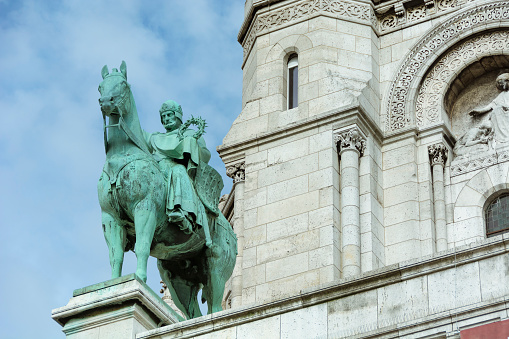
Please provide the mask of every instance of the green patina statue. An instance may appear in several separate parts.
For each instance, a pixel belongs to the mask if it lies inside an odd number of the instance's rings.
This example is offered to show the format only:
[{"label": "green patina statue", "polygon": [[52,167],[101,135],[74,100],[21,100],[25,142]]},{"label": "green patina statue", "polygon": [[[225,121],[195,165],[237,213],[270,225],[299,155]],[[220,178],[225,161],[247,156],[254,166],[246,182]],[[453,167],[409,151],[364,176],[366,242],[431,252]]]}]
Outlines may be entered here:
[{"label": "green patina statue", "polygon": [[[133,96],[128,83],[126,65],[123,61],[119,70],[115,69],[110,73],[105,65],[102,70],[103,80],[99,86],[101,111],[103,115],[106,161],[98,185],[98,193],[102,214],[102,227],[108,247],[113,279],[121,276],[124,252],[134,249],[137,259],[136,274],[146,282],[147,276],[147,263],[149,254],[157,258],[157,265],[162,279],[167,286],[177,307],[190,319],[201,315],[197,298],[198,291],[203,287],[202,298],[208,302],[208,314],[221,310],[221,303],[226,281],[232,274],[237,252],[237,239],[229,223],[217,207],[223,184],[221,176],[208,163],[210,155],[202,135],[206,126],[201,118],[193,118],[183,123],[183,113],[180,105],[171,100],[164,102],[160,110],[161,121],[167,133],[147,133],[141,129]],[[197,131],[190,129],[191,125],[197,125]]]}]

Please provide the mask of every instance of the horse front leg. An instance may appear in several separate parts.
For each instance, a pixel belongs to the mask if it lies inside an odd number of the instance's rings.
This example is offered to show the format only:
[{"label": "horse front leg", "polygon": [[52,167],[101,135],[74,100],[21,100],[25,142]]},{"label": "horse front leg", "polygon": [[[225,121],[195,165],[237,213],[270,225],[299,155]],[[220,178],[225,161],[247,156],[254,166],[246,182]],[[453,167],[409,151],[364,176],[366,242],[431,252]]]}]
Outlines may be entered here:
[{"label": "horse front leg", "polygon": [[126,243],[126,231],[124,227],[118,223],[118,221],[112,216],[106,212],[102,212],[102,223],[103,231],[105,238],[109,251],[109,255],[111,270],[111,278],[117,278],[121,276],[124,256],[124,251]]},{"label": "horse front leg", "polygon": [[143,201],[136,206],[134,213],[134,219],[136,236],[135,251],[137,259],[137,266],[136,275],[146,282],[147,278],[147,263],[156,226],[156,209],[154,203]]}]

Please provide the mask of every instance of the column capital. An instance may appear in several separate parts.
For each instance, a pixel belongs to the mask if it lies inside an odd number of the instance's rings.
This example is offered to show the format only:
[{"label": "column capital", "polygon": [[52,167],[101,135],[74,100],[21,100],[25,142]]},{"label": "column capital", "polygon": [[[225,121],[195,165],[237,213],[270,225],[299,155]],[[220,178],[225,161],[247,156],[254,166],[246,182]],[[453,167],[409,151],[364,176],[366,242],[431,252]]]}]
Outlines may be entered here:
[{"label": "column capital", "polygon": [[443,166],[445,166],[447,159],[448,150],[447,149],[443,143],[437,143],[432,145],[428,146],[428,152],[430,160],[430,163],[432,167],[439,164]]},{"label": "column capital", "polygon": [[353,126],[353,127],[345,129],[333,131],[334,142],[336,143],[339,153],[345,150],[350,149],[357,150],[362,157],[366,147],[366,138],[364,134],[360,130],[357,126]]},{"label": "column capital", "polygon": [[226,173],[228,177],[232,178],[234,183],[241,182],[245,180],[245,162],[243,161],[230,166],[226,166]]}]

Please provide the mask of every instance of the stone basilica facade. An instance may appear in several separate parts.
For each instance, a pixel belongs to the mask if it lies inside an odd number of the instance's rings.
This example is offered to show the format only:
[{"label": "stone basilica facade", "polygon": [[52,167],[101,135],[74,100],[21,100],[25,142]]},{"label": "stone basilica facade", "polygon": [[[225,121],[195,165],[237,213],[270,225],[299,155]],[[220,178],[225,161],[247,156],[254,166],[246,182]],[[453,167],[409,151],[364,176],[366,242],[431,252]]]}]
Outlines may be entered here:
[{"label": "stone basilica facade", "polygon": [[509,227],[509,2],[484,0],[246,0],[244,22],[237,37],[243,48],[243,108],[218,150],[234,183],[232,193],[222,201],[223,211],[232,222],[239,241],[237,264],[225,294],[226,311],[142,333],[138,338],[456,338],[477,338],[475,333],[502,333],[509,314],[509,233],[504,233]]}]

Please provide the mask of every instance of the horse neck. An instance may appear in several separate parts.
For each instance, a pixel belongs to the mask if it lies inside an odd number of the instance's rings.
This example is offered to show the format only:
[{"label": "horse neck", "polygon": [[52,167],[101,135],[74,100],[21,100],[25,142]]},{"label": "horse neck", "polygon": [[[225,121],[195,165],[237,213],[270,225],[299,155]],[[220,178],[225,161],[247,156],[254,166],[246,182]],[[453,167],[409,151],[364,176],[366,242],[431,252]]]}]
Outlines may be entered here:
[{"label": "horse neck", "polygon": [[[107,157],[117,153],[130,154],[135,154],[144,153],[127,135],[122,129],[118,127],[109,128],[108,133],[108,146]],[[122,118],[127,126],[136,138],[141,142],[145,142],[135,103],[132,93],[130,93],[129,98],[121,109],[122,109]],[[112,116],[109,123],[111,125],[119,123],[119,116]]]}]

